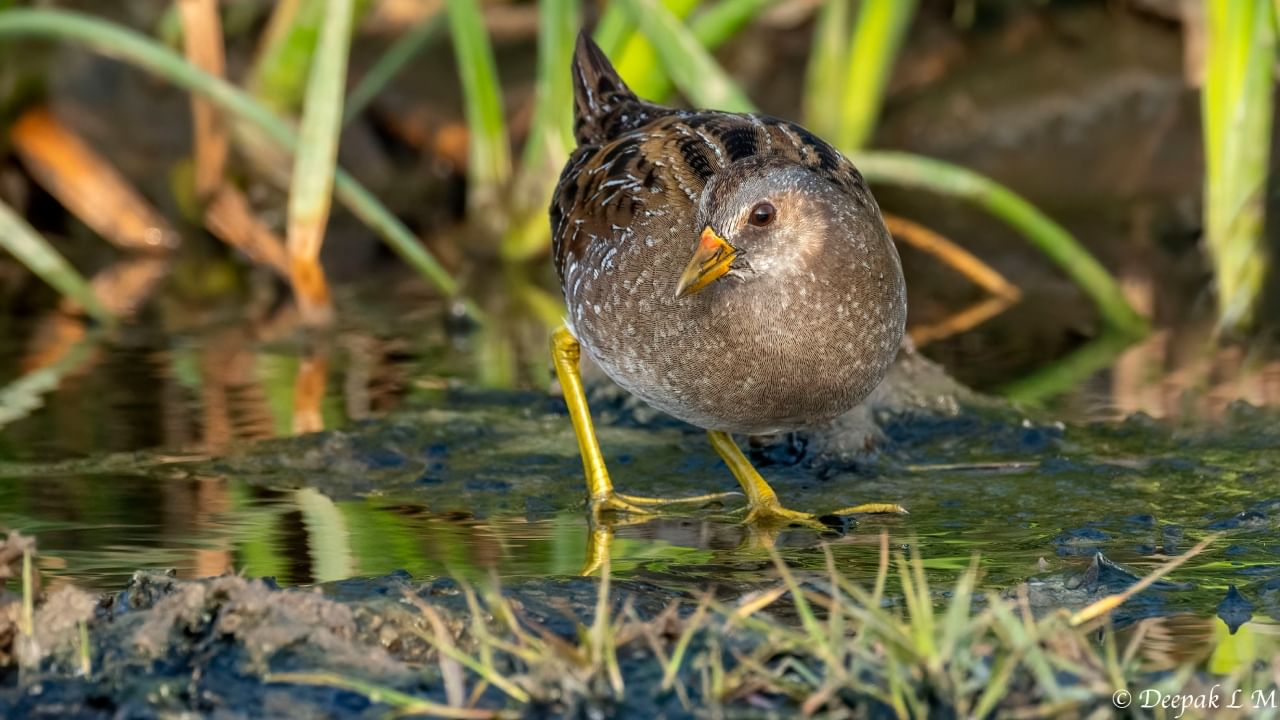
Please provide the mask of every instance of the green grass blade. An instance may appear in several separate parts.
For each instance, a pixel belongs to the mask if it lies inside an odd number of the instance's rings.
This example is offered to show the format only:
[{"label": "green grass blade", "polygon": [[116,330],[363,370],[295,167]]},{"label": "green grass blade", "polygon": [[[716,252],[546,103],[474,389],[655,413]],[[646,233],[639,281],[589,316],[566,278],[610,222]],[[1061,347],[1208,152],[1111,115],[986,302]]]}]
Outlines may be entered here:
[{"label": "green grass blade", "polygon": [[542,163],[549,158],[560,164],[573,146],[572,89],[570,69],[576,40],[576,29],[578,25],[577,4],[572,0],[539,0],[538,64],[535,85],[535,102],[529,133],[521,159],[522,172],[543,173]]},{"label": "green grass blade", "polygon": [[804,121],[811,130],[823,137],[835,137],[840,124],[840,103],[835,100],[841,97],[844,86],[844,71],[848,55],[849,27],[849,0],[825,0],[817,16],[813,41],[806,74],[806,85],[803,100]]},{"label": "green grass blade", "polygon": [[104,323],[114,322],[111,313],[101,304],[90,286],[60,253],[16,212],[4,202],[0,200],[0,247],[7,251],[26,267],[64,296],[79,304],[94,319]]},{"label": "green grass blade", "polygon": [[[252,94],[271,110],[284,115],[293,115],[302,104],[306,91],[310,67],[316,54],[328,8],[326,0],[282,0],[276,5],[268,26],[262,47],[250,71],[247,84]],[[355,17],[359,18],[372,6],[372,0],[355,0]]]},{"label": "green grass blade", "polygon": [[612,58],[619,57],[625,45],[633,35],[635,27],[628,14],[619,3],[608,3],[596,27],[593,38],[606,55]]},{"label": "green grass blade", "polygon": [[447,0],[446,6],[452,41],[464,96],[464,108],[469,130],[469,200],[473,201],[472,208],[484,207],[495,200],[499,187],[509,179],[511,172],[511,160],[494,54],[484,24],[478,0]]},{"label": "green grass blade", "polygon": [[[159,76],[187,90],[201,95],[225,111],[259,128],[272,140],[292,152],[298,147],[298,138],[288,123],[241,90],[188,64],[180,55],[152,40],[129,29],[85,15],[68,11],[19,9],[0,13],[0,37],[31,36],[77,41],[94,50],[121,60]],[[458,289],[457,283],[404,225],[355,180],[339,168],[334,177],[335,195],[408,263],[446,295],[455,295]],[[480,312],[471,306],[470,311],[478,318]]]},{"label": "green grass blade", "polygon": [[887,82],[901,43],[915,10],[916,0],[861,0],[843,78],[844,87],[840,97],[840,121],[838,131],[834,136],[837,146],[847,151],[863,148],[875,126]]},{"label": "green grass blade", "polygon": [[[688,24],[689,30],[703,48],[713,51],[736,34],[765,8],[777,0],[723,0],[692,17]],[[643,35],[635,35],[620,57],[619,71],[629,82],[633,79],[632,89],[641,97],[657,102],[665,102],[674,88],[671,78],[657,57],[655,49]],[[687,17],[696,4],[680,0],[664,0],[663,4],[678,18]]]},{"label": "green grass blade", "polygon": [[546,217],[546,210],[559,170],[573,147],[572,87],[569,69],[572,60],[578,23],[577,3],[572,0],[539,0],[538,68],[535,83],[535,104],[529,132],[522,154],[519,171],[511,201],[513,206],[511,221],[504,233],[501,254],[506,259],[516,261],[524,260],[544,251],[550,245],[550,232]]},{"label": "green grass blade", "polygon": [[703,46],[709,50],[714,50],[735,36],[762,12],[779,0],[722,0],[714,5],[696,14],[689,22],[690,29]]},{"label": "green grass blade", "polygon": [[265,31],[262,45],[247,78],[246,85],[254,96],[274,112],[289,115],[299,106],[303,96],[305,71],[318,38],[325,0],[282,0],[275,7]]},{"label": "green grass blade", "polygon": [[654,0],[620,0],[638,26],[641,34],[652,44],[664,69],[683,93],[696,104],[704,107],[730,111],[747,112],[753,109],[752,103],[719,66],[688,28],[668,9]]},{"label": "green grass blade", "polygon": [[[633,35],[617,55],[619,72],[640,97],[661,103],[668,98],[673,88],[672,80],[659,60],[652,44],[642,35]],[[705,49],[713,51],[734,36],[761,12],[778,0],[723,0],[695,15],[688,24],[689,30]],[[698,4],[686,0],[663,0],[663,5],[677,18],[684,19]],[[623,4],[612,4],[605,19],[615,16],[614,10],[623,8]],[[633,28],[629,24],[625,29],[629,31]]]},{"label": "green grass blade", "polygon": [[1113,277],[1071,234],[1013,191],[980,174],[939,160],[899,152],[866,152],[849,155],[868,181],[923,189],[972,202],[1016,229],[1053,262],[1095,303],[1106,326],[1130,339],[1143,336],[1148,330],[1148,322],[1132,308]]},{"label": "green grass blade", "polygon": [[318,257],[331,207],[332,190],[337,159],[354,0],[327,0],[325,16],[320,35],[316,60],[312,65],[299,134],[299,151],[295,154],[288,204],[288,248],[291,256],[313,261]]},{"label": "green grass blade", "polygon": [[955,585],[947,611],[944,617],[938,655],[941,659],[947,659],[968,640],[967,634],[972,631],[973,625],[971,618],[972,600],[977,578],[979,562],[976,554],[971,561],[969,566],[960,576]]},{"label": "green grass blade", "polygon": [[378,94],[398,75],[411,60],[428,47],[439,36],[444,24],[443,13],[435,12],[397,39],[369,70],[346,98],[343,124],[350,122],[361,114]]},{"label": "green grass blade", "polygon": [[[657,100],[665,88],[669,88],[670,82],[652,43],[638,28],[634,14],[626,2],[611,2],[627,17],[626,35],[620,48],[610,55],[619,74],[634,92],[641,98]],[[657,0],[656,4],[664,8],[681,21],[686,18],[697,5],[697,0]]]},{"label": "green grass blade", "polygon": [[420,715],[442,718],[457,718],[461,720],[487,720],[497,716],[496,712],[488,710],[450,707],[404,693],[390,687],[378,685],[360,679],[329,672],[281,672],[277,673],[266,673],[263,677],[263,682],[272,683],[307,685],[346,690],[363,695],[372,703],[387,705],[404,715]]},{"label": "green grass blade", "polygon": [[1225,330],[1246,330],[1253,324],[1255,308],[1267,274],[1268,255],[1263,232],[1272,118],[1272,65],[1275,59],[1276,9],[1270,0],[1205,0],[1207,47],[1202,107],[1206,163],[1205,208],[1205,237],[1214,268],[1214,279],[1217,287],[1219,326]]}]

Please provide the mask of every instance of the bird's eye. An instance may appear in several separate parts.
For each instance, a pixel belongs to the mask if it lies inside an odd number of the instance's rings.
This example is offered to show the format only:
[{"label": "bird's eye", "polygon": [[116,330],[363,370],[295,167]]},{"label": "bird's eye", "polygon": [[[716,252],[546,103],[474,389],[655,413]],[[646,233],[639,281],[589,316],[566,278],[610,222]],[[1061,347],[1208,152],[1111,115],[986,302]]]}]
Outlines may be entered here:
[{"label": "bird's eye", "polygon": [[776,214],[776,210],[774,206],[767,202],[762,202],[755,206],[750,213],[749,223],[754,226],[761,227],[769,225],[774,219]]}]

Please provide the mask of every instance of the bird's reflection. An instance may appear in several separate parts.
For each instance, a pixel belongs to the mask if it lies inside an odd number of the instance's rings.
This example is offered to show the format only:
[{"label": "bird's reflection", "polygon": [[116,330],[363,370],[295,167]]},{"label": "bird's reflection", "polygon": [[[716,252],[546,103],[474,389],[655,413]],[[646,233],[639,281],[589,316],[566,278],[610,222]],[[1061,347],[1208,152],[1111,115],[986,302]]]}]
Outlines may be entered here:
[{"label": "bird's reflection", "polygon": [[828,533],[820,533],[809,527],[783,523],[743,522],[741,516],[730,515],[701,518],[660,515],[621,515],[609,513],[600,515],[587,526],[586,549],[580,575],[587,576],[600,572],[613,554],[612,549],[617,529],[643,527],[653,531],[643,534],[648,537],[690,547],[699,547],[728,554],[755,555],[777,549],[784,534],[791,533],[799,540],[807,544],[840,539],[849,525],[832,525]]}]

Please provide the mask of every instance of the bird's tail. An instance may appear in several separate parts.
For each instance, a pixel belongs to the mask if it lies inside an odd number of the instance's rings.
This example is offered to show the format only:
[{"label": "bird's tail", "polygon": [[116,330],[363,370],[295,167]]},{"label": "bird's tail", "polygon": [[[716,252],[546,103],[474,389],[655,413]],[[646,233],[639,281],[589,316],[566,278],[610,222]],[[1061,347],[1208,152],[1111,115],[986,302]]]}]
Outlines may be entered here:
[{"label": "bird's tail", "polygon": [[574,86],[574,133],[579,144],[603,144],[617,135],[647,122],[660,108],[640,100],[627,86],[604,53],[584,29],[579,34],[575,50],[572,70]]}]

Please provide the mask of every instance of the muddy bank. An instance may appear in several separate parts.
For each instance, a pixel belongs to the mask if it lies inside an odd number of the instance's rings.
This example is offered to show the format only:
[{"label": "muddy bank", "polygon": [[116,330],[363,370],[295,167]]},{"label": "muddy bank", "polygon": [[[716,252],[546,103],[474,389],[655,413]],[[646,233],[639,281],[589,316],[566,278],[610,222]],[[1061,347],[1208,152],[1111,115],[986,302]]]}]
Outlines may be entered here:
[{"label": "muddy bank", "polygon": [[[205,717],[366,718],[398,714],[471,717],[699,717],[714,706],[725,718],[791,715],[803,710],[818,717],[881,717],[908,699],[930,714],[964,715],[981,701],[981,679],[1008,662],[1007,692],[993,708],[1004,712],[1056,705],[1083,715],[1108,708],[1110,675],[1094,641],[1053,613],[1023,621],[1014,600],[978,591],[971,612],[949,617],[939,633],[968,642],[943,674],[931,668],[927,646],[893,647],[914,630],[892,610],[911,589],[891,579],[887,612],[863,589],[834,574],[799,581],[773,573],[761,577],[760,590],[676,593],[647,582],[567,578],[526,581],[501,588],[440,579],[420,583],[403,574],[297,589],[280,588],[271,580],[230,576],[194,581],[138,572],[125,589],[95,599],[68,585],[37,605],[35,635],[9,634],[19,651],[0,670],[0,711],[5,717],[152,718],[192,712]],[[1098,555],[1085,575],[1067,577],[1065,587],[1096,600],[1136,579]],[[1275,650],[1264,626],[1236,621],[1229,631],[1260,638],[1261,648],[1238,660],[1245,686],[1264,688],[1275,681],[1247,664]],[[1025,660],[995,625],[1012,625],[1044,645]],[[915,586],[922,593],[969,606],[972,577],[951,588]],[[1185,689],[1204,689],[1214,676],[1198,671],[1179,683]],[[1150,670],[1125,670],[1127,681],[1139,687],[1157,680]],[[1061,667],[1051,684],[1037,674],[1042,661]],[[1031,590],[1034,604],[1044,599],[1052,578]],[[1159,583],[1145,596],[1176,589],[1176,583]],[[885,691],[889,677],[899,677],[898,691]],[[836,613],[849,625],[831,625]]]}]

